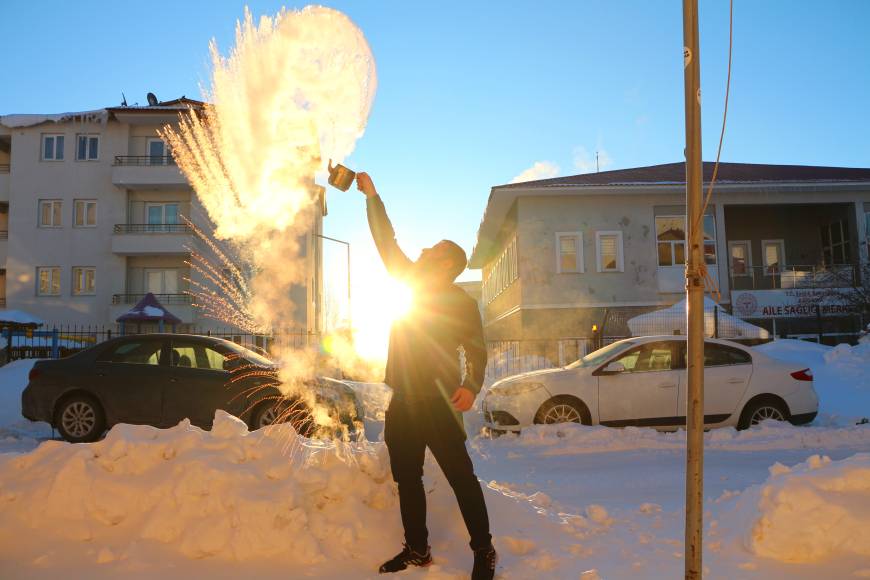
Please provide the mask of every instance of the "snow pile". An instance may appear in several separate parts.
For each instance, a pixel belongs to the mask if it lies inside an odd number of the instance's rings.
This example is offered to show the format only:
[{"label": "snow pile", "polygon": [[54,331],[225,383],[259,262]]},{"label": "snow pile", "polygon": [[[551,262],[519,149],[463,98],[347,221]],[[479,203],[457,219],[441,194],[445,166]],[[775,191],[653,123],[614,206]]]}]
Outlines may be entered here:
[{"label": "snow pile", "polygon": [[[116,425],[102,442],[72,445],[48,440],[31,453],[0,455],[0,577],[32,576],[37,567],[46,578],[61,573],[78,577],[114,577],[134,572],[137,577],[216,577],[260,576],[345,578],[373,576],[379,564],[401,547],[402,535],[396,489],[390,476],[386,448],[381,443],[324,443],[299,438],[285,425],[249,433],[244,422],[218,410],[212,431],[204,431],[184,421],[170,429],[128,425]],[[581,564],[571,554],[552,557],[574,539],[557,519],[535,513],[533,502],[487,490],[486,494],[498,546],[502,535],[521,540],[533,536],[541,541],[522,555],[506,553],[501,561],[520,577],[531,577],[535,569],[571,569],[575,578]],[[424,478],[430,510],[431,543],[436,553],[436,569],[453,579],[472,565],[467,535],[450,486],[429,457]],[[587,515],[597,527],[602,515],[597,512]]]},{"label": "snow pile", "polygon": [[136,540],[153,540],[188,558],[215,556],[241,561],[283,554],[301,564],[314,564],[330,557],[353,558],[358,544],[375,534],[364,522],[377,522],[377,527],[390,529],[383,510],[395,502],[383,449],[353,452],[352,462],[333,449],[303,447],[291,429],[285,427],[249,434],[243,421],[218,410],[212,432],[204,432],[185,421],[168,431],[146,426],[120,425],[112,429],[104,440],[91,445],[71,445],[50,440],[31,453],[0,463],[0,511],[3,527],[26,527],[70,541],[88,541],[122,553]]},{"label": "snow pile", "polygon": [[[545,456],[574,455],[620,451],[653,450],[684,450],[686,444],[685,431],[661,432],[648,428],[629,427],[618,429],[600,426],[587,426],[572,423],[555,425],[536,425],[523,430],[519,436],[508,434],[493,440],[492,445],[519,450],[523,448],[546,448],[539,453]],[[732,428],[715,429],[705,433],[705,448],[709,450],[748,451],[857,447],[862,445],[870,447],[870,425],[852,425],[841,427],[797,427],[787,423],[769,421],[740,432]]]},{"label": "snow pile", "polygon": [[839,556],[870,556],[870,536],[867,532],[867,523],[870,519],[870,454],[861,453],[840,461],[831,461],[828,457],[816,455],[809,458],[806,462],[792,468],[777,463],[771,469],[771,474],[766,483],[744,492],[744,507],[754,506],[758,512],[745,539],[746,546],[757,555],[785,562],[800,563],[816,562]]},{"label": "snow pile", "polygon": [[820,398],[820,422],[853,423],[865,417],[870,418],[870,375],[867,371],[870,367],[870,344],[863,343],[853,346],[842,344],[832,347],[797,340],[781,339],[754,348],[770,357],[808,366],[812,369],[814,377],[814,386]]}]

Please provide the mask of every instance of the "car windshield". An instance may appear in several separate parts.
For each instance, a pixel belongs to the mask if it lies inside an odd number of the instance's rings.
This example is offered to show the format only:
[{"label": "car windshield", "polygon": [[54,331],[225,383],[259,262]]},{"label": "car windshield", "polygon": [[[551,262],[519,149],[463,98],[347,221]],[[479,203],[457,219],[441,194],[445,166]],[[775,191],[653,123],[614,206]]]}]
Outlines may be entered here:
[{"label": "car windshield", "polygon": [[273,366],[276,364],[264,356],[230,341],[225,341],[225,346],[232,351],[252,363],[261,366]]},{"label": "car windshield", "polygon": [[610,357],[619,353],[629,348],[636,343],[632,341],[618,341],[593,352],[570,364],[566,368],[571,369],[581,367],[595,366],[602,363]]}]

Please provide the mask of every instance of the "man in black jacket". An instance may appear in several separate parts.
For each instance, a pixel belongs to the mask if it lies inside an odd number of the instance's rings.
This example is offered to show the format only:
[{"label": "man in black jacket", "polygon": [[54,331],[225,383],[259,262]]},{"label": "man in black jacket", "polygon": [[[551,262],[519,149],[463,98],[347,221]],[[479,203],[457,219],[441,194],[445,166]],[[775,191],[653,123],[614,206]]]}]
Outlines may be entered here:
[{"label": "man in black jacket", "polygon": [[[455,493],[465,523],[471,537],[470,545],[474,553],[473,580],[493,579],[497,555],[491,543],[488,516],[483,494],[465,445],[466,436],[460,413],[469,410],[482,385],[486,364],[486,353],[478,305],[453,281],[466,267],[466,254],[457,244],[446,240],[424,250],[416,262],[409,259],[398,246],[393,228],[370,177],[365,173],[357,173],[357,187],[366,195],[368,221],[378,251],[390,275],[408,284],[414,293],[413,309],[407,316],[394,322],[391,330],[385,381],[393,390],[393,397],[386,413],[384,438],[388,449],[393,477],[398,485],[401,515],[405,533],[405,549],[380,567],[380,573],[397,572],[411,566],[428,566],[432,561],[426,524],[426,499],[422,481],[425,450],[429,448]],[[464,352],[465,369],[460,367]]]}]

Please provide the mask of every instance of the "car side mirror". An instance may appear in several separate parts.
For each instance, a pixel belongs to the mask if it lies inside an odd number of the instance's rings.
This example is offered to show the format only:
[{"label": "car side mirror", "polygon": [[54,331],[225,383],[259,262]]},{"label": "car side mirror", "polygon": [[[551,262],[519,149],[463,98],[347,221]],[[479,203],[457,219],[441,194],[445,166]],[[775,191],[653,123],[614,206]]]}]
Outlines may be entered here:
[{"label": "car side mirror", "polygon": [[234,358],[228,358],[224,359],[223,364],[223,370],[228,371],[233,371],[237,369],[242,363],[243,358],[242,360],[239,356]]},{"label": "car side mirror", "polygon": [[624,372],[626,370],[625,367],[621,362],[616,361],[609,363],[605,368],[601,369],[603,374],[616,374]]}]

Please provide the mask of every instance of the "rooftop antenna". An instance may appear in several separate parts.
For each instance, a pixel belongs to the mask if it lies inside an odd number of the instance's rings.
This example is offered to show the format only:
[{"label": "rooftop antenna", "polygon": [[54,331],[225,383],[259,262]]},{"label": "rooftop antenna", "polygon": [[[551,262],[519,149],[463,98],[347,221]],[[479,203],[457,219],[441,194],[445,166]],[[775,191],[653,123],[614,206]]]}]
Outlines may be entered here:
[{"label": "rooftop antenna", "polygon": [[124,107],[128,106],[126,98],[123,92],[122,93],[122,101],[121,106],[125,106]]},{"label": "rooftop antenna", "polygon": [[149,106],[156,106],[160,103],[159,102],[155,94],[151,92],[149,92],[146,97],[148,102]]}]

